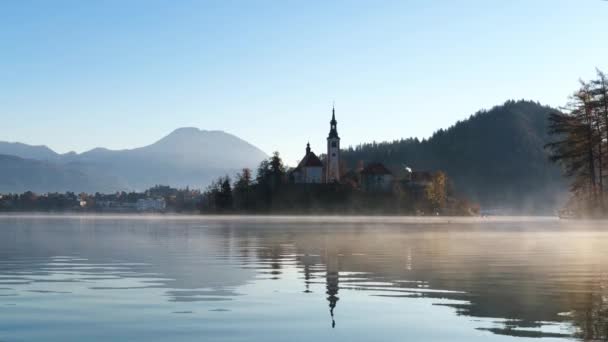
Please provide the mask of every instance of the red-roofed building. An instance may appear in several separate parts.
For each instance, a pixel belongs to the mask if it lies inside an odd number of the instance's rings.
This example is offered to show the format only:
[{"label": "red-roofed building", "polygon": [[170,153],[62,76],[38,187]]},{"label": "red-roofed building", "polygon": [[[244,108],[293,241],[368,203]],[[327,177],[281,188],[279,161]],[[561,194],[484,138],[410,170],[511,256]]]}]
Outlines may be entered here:
[{"label": "red-roofed building", "polygon": [[311,151],[310,145],[308,142],[306,149],[306,153],[304,157],[300,162],[296,168],[292,171],[293,181],[296,183],[322,183],[323,179],[323,164],[321,160],[317,157],[315,153]]},{"label": "red-roofed building", "polygon": [[394,177],[391,171],[386,168],[383,164],[379,163],[370,163],[360,172],[361,178],[361,186],[364,191],[373,192],[388,192],[392,191]]}]

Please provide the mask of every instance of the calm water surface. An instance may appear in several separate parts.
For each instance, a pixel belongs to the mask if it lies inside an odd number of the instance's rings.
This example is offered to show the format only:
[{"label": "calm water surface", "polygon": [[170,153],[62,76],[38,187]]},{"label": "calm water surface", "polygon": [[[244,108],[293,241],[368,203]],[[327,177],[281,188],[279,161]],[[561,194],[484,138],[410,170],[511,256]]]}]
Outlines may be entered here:
[{"label": "calm water surface", "polygon": [[253,218],[0,216],[0,341],[441,341],[604,340],[608,340],[608,224],[604,222],[571,222],[552,219],[508,219]]}]

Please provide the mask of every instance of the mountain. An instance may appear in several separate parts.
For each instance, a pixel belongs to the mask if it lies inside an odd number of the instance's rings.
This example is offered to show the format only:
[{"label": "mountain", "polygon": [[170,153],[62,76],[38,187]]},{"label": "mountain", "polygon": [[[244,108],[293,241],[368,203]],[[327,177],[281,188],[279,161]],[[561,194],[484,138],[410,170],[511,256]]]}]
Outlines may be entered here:
[{"label": "mountain", "polygon": [[58,154],[46,146],[34,146],[16,142],[0,142],[0,154],[5,155],[9,155],[18,156],[22,158],[39,160],[52,161],[59,159],[59,154]]},{"label": "mountain", "polygon": [[[0,179],[0,192],[32,190],[29,184],[37,184],[37,191],[63,191],[61,190],[111,192],[119,190],[142,190],[157,184],[167,184],[180,187],[188,186],[197,188],[205,186],[217,177],[227,174],[232,174],[244,167],[255,168],[267,155],[255,146],[233,135],[220,131],[207,131],[194,128],[180,128],[154,143],[145,147],[123,150],[113,150],[98,148],[79,154],[74,153],[58,154],[45,147],[19,144],[0,143],[0,152],[12,154],[19,157],[19,161],[4,159],[0,160],[0,168],[5,172],[10,169],[14,171],[17,164],[31,171],[22,175],[12,174],[11,181]],[[39,184],[31,177],[36,174],[43,174],[49,172],[46,178],[49,182]],[[57,180],[57,185],[51,184],[54,176]]]},{"label": "mountain", "polygon": [[[530,101],[507,101],[504,105],[481,111],[445,130],[440,130],[426,140],[406,139],[389,142],[364,144],[342,151],[342,157],[352,168],[360,161],[380,161],[398,174],[406,165],[416,170],[442,170],[447,173],[456,192],[480,203],[483,209],[501,208],[525,212],[547,212],[558,207],[566,196],[567,186],[559,167],[550,163],[544,146],[549,139],[546,128],[548,114],[556,110]],[[194,128],[179,128],[151,145],[127,150],[113,150],[98,148],[82,153],[58,154],[44,146],[32,146],[16,143],[0,143],[0,193],[33,190],[40,192],[61,191],[113,192],[119,190],[142,190],[159,183],[182,187],[189,186],[199,188],[205,186],[218,176],[233,174],[244,167],[255,168],[267,155],[261,150],[236,136],[220,131],[207,131]]]},{"label": "mountain", "polygon": [[26,191],[41,192],[59,192],[72,191],[76,192],[81,191],[94,192],[98,189],[103,189],[112,183],[117,190],[122,186],[117,179],[113,179],[107,175],[101,176],[94,176],[86,174],[80,170],[49,162],[30,159],[25,159],[14,156],[0,154],[0,193],[21,193]]},{"label": "mountain", "polygon": [[364,144],[343,151],[342,157],[353,167],[359,160],[368,161],[379,161],[384,163],[397,173],[407,165],[415,170],[444,170],[452,181],[455,191],[481,204],[483,209],[501,208],[521,212],[547,212],[559,207],[567,191],[567,186],[559,167],[549,162],[547,151],[543,148],[549,138],[547,134],[547,117],[555,109],[529,101],[507,101],[504,105],[481,111],[447,129],[438,131],[427,140],[407,139],[390,142]]}]

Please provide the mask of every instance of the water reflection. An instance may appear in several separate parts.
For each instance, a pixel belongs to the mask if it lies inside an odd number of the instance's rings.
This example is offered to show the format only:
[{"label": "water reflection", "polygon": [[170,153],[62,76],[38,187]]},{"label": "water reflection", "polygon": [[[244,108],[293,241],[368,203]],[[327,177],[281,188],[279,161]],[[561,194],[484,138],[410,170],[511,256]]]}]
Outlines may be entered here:
[{"label": "water reflection", "polygon": [[337,303],[339,299],[338,295],[339,287],[339,273],[338,256],[333,250],[329,250],[326,254],[326,289],[327,289],[326,294],[328,295],[327,299],[329,303],[330,313],[332,321],[332,328],[335,328],[336,323],[335,322],[334,310],[335,310]]},{"label": "water reflection", "polygon": [[[526,338],[608,340],[607,273],[606,267],[608,235],[596,223],[566,223],[553,220],[478,222],[445,221],[432,223],[370,220],[366,223],[333,219],[305,222],[295,220],[193,219],[26,218],[0,217],[0,340],[35,340],[55,332],[52,324],[80,322],[82,331],[73,336],[134,337],[150,340],[168,340],[152,333],[161,331],[179,335],[181,339],[259,337],[269,330],[297,336],[330,337],[323,327],[328,325],[337,340],[371,340],[370,335],[382,336],[383,340],[400,340],[406,332],[422,340],[436,338],[441,333],[453,340],[490,340],[495,336],[507,336],[521,340]],[[115,335],[95,328],[100,325],[112,328]],[[60,334],[57,340],[71,340]],[[27,328],[36,326],[37,335]],[[284,340],[280,333],[274,340]]]}]

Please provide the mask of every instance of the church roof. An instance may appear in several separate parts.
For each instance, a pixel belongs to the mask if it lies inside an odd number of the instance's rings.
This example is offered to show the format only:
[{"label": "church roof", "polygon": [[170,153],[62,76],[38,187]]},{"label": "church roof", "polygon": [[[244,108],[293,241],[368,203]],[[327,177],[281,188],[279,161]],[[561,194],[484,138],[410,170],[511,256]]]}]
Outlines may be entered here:
[{"label": "church roof", "polygon": [[369,163],[361,172],[361,174],[368,175],[392,175],[392,174],[383,164],[379,163]]},{"label": "church roof", "polygon": [[316,155],[313,151],[308,151],[304,157],[300,162],[298,165],[297,169],[300,169],[304,167],[323,167],[323,163],[321,161]]}]

